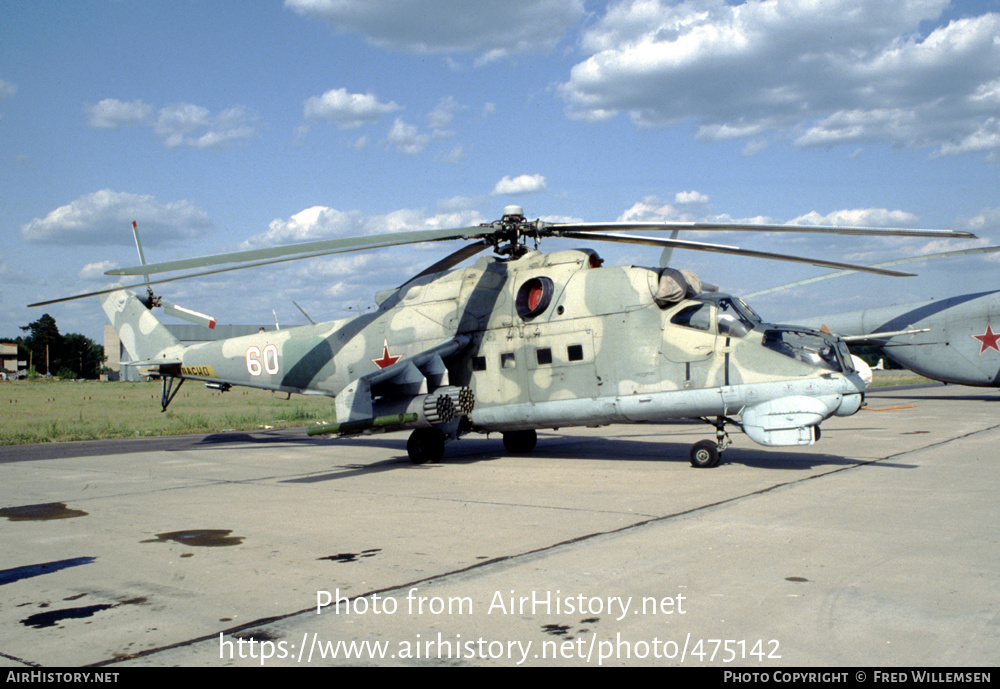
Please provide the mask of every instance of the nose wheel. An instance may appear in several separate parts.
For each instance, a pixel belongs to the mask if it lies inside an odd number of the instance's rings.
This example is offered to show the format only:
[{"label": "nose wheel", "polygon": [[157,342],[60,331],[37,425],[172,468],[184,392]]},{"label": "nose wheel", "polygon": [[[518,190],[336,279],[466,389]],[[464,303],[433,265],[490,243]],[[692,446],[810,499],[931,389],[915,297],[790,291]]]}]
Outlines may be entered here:
[{"label": "nose wheel", "polygon": [[690,462],[693,467],[698,468],[711,468],[715,467],[719,464],[721,457],[721,453],[718,449],[716,441],[704,440],[698,442],[693,445],[690,451]]},{"label": "nose wheel", "polygon": [[691,466],[697,468],[714,468],[720,463],[722,452],[732,443],[725,428],[727,421],[726,417],[718,417],[714,421],[702,419],[716,427],[716,440],[703,440],[696,443],[692,446],[689,455]]}]

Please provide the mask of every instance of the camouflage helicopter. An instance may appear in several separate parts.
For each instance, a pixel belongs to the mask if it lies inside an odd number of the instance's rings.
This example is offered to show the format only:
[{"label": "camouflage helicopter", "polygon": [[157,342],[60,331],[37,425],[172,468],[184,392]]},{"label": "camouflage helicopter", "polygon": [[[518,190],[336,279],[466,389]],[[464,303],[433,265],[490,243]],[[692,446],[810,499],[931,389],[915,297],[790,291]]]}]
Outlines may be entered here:
[{"label": "camouflage helicopter", "polygon": [[[726,427],[731,424],[765,447],[809,445],[819,439],[819,423],[832,416],[854,414],[862,406],[866,382],[841,338],[806,328],[765,323],[743,300],[705,289],[693,273],[668,267],[603,267],[599,254],[588,248],[540,253],[537,243],[547,237],[645,244],[666,249],[681,248],[790,261],[897,276],[907,273],[679,239],[679,230],[729,230],[964,237],[970,234],[945,230],[892,230],[804,226],[683,223],[551,223],[527,220],[519,206],[507,206],[501,220],[473,227],[329,240],[154,264],[143,264],[106,274],[145,276],[145,282],[72,297],[97,296],[136,365],[163,380],[162,406],[164,410],[187,378],[224,391],[235,385],[334,397],[337,422],[310,428],[308,433],[344,436],[411,429],[406,451],[414,464],[441,460],[446,442],[470,433],[500,433],[509,453],[528,453],[536,447],[537,429],[697,418],[715,427],[715,438],[693,444],[689,460],[694,467],[715,467],[731,442]],[[165,303],[150,288],[160,282],[337,253],[444,240],[465,240],[469,243],[392,290],[376,294],[376,311],[347,319],[183,346],[151,312]],[[635,236],[622,230],[670,230],[671,238]],[[200,269],[174,278],[149,280],[153,273]],[[489,248],[493,253],[462,269],[455,266]]]}]

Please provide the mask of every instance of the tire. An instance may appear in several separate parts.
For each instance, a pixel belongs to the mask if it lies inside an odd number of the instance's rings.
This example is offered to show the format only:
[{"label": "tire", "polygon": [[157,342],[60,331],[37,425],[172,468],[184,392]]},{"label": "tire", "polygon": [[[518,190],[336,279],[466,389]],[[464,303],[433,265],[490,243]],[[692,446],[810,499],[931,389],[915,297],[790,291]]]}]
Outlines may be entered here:
[{"label": "tire", "polygon": [[528,454],[532,452],[536,445],[537,441],[537,432],[533,429],[518,431],[503,432],[503,442],[506,450],[512,454]]},{"label": "tire", "polygon": [[432,462],[439,462],[442,458],[444,453],[445,437],[443,432],[434,428],[423,428],[412,431],[407,443],[407,450],[410,461],[416,465]]},{"label": "tire", "polygon": [[715,467],[719,464],[721,456],[716,442],[709,440],[705,440],[697,442],[693,445],[690,451],[690,462],[693,468],[711,468]]}]

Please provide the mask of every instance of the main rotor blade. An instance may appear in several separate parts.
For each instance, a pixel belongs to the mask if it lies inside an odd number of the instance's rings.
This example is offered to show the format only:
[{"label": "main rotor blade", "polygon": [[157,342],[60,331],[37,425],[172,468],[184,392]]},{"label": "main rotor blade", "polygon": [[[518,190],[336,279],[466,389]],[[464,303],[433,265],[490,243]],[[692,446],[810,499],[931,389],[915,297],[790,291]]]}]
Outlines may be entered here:
[{"label": "main rotor blade", "polygon": [[[103,295],[123,289],[130,289],[207,276],[250,268],[309,258],[315,258],[333,254],[359,250],[372,247],[342,248],[299,255],[288,256],[203,271],[173,276],[165,278],[127,285],[119,285],[91,292],[29,304],[28,307],[46,306],[52,304]],[[463,253],[468,252],[474,247],[474,251],[464,256],[455,263],[490,246],[488,242],[483,241],[475,243],[456,252],[435,264],[436,266],[456,257]],[[145,270],[150,264],[140,267]],[[394,246],[398,244],[388,244],[384,246]],[[426,239],[422,241],[436,241]],[[426,274],[426,270],[419,275]]]},{"label": "main rotor blade", "polygon": [[583,239],[689,249],[710,252],[809,264],[820,267],[826,267],[860,271],[895,277],[910,277],[914,274],[831,261],[745,249],[733,246],[675,239],[666,239],[624,234],[589,232],[584,233],[564,232],[560,235],[564,237]]},{"label": "main rotor blade", "polygon": [[483,240],[465,246],[433,264],[403,283],[405,285],[421,277],[445,271],[457,265],[468,258],[477,254],[491,246],[490,242]]},{"label": "main rotor blade", "polygon": [[481,226],[468,228],[404,232],[326,240],[258,249],[240,251],[111,270],[104,274],[117,276],[149,274],[191,269],[231,263],[252,263],[256,265],[266,265],[265,259],[295,260],[337,253],[356,251],[435,241],[459,239],[479,239],[488,234]]},{"label": "main rotor blade", "polygon": [[[1000,251],[1000,246],[993,246],[951,251],[905,258],[874,264],[868,268],[881,268],[908,263],[917,263],[937,259],[976,254],[995,253]],[[852,270],[839,271],[765,289],[742,295],[743,299],[786,290],[812,283],[844,276],[858,271]]]},{"label": "main rotor blade", "polygon": [[34,303],[26,305],[29,308],[44,306],[103,295],[125,289],[133,289],[159,283],[173,280],[151,281],[129,285],[118,285],[100,290],[64,297]]},{"label": "main rotor blade", "polygon": [[568,223],[545,224],[545,229],[557,235],[570,232],[641,231],[673,231],[678,230],[701,231],[732,231],[839,234],[845,235],[956,238],[977,238],[974,234],[964,231],[945,229],[906,229],[838,226],[753,224],[741,223],[709,223],[701,222],[669,221],[644,223],[640,222]]}]

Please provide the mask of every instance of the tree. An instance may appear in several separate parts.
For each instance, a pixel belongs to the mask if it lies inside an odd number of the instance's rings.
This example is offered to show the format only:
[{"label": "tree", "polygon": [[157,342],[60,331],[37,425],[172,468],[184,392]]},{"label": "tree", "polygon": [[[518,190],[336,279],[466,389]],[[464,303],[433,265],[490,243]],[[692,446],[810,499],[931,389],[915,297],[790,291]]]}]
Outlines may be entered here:
[{"label": "tree", "polygon": [[63,368],[73,371],[76,377],[91,379],[98,379],[104,359],[104,348],[82,334],[69,333],[63,337],[63,349],[60,363]]},{"label": "tree", "polygon": [[26,350],[30,359],[30,366],[42,374],[53,374],[57,372],[64,377],[77,377],[94,379],[98,377],[105,358],[103,347],[84,335],[73,333],[69,333],[64,336],[59,333],[55,319],[48,314],[44,314],[36,321],[26,326],[22,326],[21,330],[29,333],[25,338],[18,338],[18,344]]},{"label": "tree", "polygon": [[20,330],[31,333],[24,339],[23,343],[30,353],[30,365],[36,370],[46,375],[54,370],[58,370],[63,344],[63,337],[59,332],[54,318],[46,313],[41,316],[38,320],[26,326],[22,326]]}]

